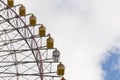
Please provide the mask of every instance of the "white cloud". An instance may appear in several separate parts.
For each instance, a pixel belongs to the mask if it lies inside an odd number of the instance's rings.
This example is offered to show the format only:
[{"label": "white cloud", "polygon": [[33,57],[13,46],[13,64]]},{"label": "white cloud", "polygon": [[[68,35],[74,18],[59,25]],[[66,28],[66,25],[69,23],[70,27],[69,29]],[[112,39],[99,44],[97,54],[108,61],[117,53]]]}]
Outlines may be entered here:
[{"label": "white cloud", "polygon": [[100,64],[99,64],[102,58],[103,56],[104,58],[105,51],[113,45],[118,43],[119,42],[120,30],[120,2],[117,0],[38,0],[15,0],[26,5],[28,9],[28,12],[32,12],[36,14],[38,19],[38,22],[45,24],[47,28],[48,32],[50,32],[53,36],[55,38],[55,42],[56,46],[57,47],[61,50],[62,54],[61,55],[62,60],[65,64],[67,69],[65,77],[69,80],[75,79],[76,80],[102,80],[102,72]]}]

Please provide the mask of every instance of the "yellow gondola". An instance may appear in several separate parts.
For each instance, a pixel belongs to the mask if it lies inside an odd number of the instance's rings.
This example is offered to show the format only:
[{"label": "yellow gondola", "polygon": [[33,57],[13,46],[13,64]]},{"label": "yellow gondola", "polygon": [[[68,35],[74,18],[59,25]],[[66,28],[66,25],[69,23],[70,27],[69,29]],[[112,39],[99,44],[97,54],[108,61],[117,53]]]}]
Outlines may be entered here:
[{"label": "yellow gondola", "polygon": [[13,7],[14,5],[14,0],[7,0],[7,3],[9,7]]},{"label": "yellow gondola", "polygon": [[66,80],[63,76],[61,80]]},{"label": "yellow gondola", "polygon": [[30,26],[35,26],[36,24],[36,16],[32,14],[32,16],[31,14],[29,21],[30,19],[29,23],[30,21]]},{"label": "yellow gondola", "polygon": [[63,76],[65,71],[65,67],[61,62],[59,65],[58,63],[57,70],[57,75],[62,76]]},{"label": "yellow gondola", "polygon": [[46,33],[46,29],[44,25],[43,27],[42,23],[41,26],[39,28],[39,36],[41,37],[45,37]]},{"label": "yellow gondola", "polygon": [[19,9],[19,15],[21,16],[25,16],[26,14],[26,9],[22,4]]},{"label": "yellow gondola", "polygon": [[47,48],[50,49],[54,48],[54,40],[50,35],[49,33],[49,38],[47,40]]}]

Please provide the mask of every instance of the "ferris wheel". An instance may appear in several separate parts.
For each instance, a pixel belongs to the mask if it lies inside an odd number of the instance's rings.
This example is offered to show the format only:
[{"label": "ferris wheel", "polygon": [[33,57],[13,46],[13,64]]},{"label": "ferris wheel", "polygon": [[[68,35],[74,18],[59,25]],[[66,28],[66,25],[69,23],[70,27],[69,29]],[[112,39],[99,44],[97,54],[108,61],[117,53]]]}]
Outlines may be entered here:
[{"label": "ferris wheel", "polygon": [[52,34],[47,33],[46,30],[45,26],[42,24],[37,24],[36,21],[37,19],[35,15],[30,13],[31,14],[27,14],[26,11],[26,9],[24,5],[20,4],[15,5],[14,2],[14,0],[0,0],[0,80],[65,80],[63,76],[65,72],[65,67],[60,61],[60,51],[56,48],[54,46],[54,40],[51,35]]}]

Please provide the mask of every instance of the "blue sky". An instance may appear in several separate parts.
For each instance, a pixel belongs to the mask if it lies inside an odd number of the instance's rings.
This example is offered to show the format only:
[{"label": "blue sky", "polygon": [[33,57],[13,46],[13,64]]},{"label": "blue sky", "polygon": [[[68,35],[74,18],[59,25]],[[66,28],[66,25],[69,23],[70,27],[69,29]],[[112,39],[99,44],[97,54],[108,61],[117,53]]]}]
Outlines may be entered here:
[{"label": "blue sky", "polygon": [[119,80],[120,78],[120,55],[119,51],[120,51],[117,47],[115,50],[116,51],[108,51],[108,53],[109,55],[105,57],[108,58],[104,61],[102,61],[101,65],[105,75],[104,76],[104,80]]}]

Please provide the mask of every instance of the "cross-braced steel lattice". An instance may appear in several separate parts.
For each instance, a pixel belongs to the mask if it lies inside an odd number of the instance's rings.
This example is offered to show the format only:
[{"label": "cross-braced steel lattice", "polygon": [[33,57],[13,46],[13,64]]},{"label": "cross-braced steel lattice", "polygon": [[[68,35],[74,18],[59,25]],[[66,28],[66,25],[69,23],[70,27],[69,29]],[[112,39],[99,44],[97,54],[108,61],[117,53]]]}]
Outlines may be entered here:
[{"label": "cross-braced steel lattice", "polygon": [[[59,56],[60,56],[59,52],[55,47],[54,49],[53,39],[52,39],[50,34],[48,34],[46,35],[45,29],[42,24],[36,24],[36,17],[32,14],[26,14],[25,8],[22,4],[14,5],[14,1],[12,0],[0,0],[0,80],[60,80],[60,76],[61,78],[64,74],[64,65],[60,62],[59,61]],[[63,77],[62,80],[64,80]],[[20,10],[21,8],[21,12]]]}]

